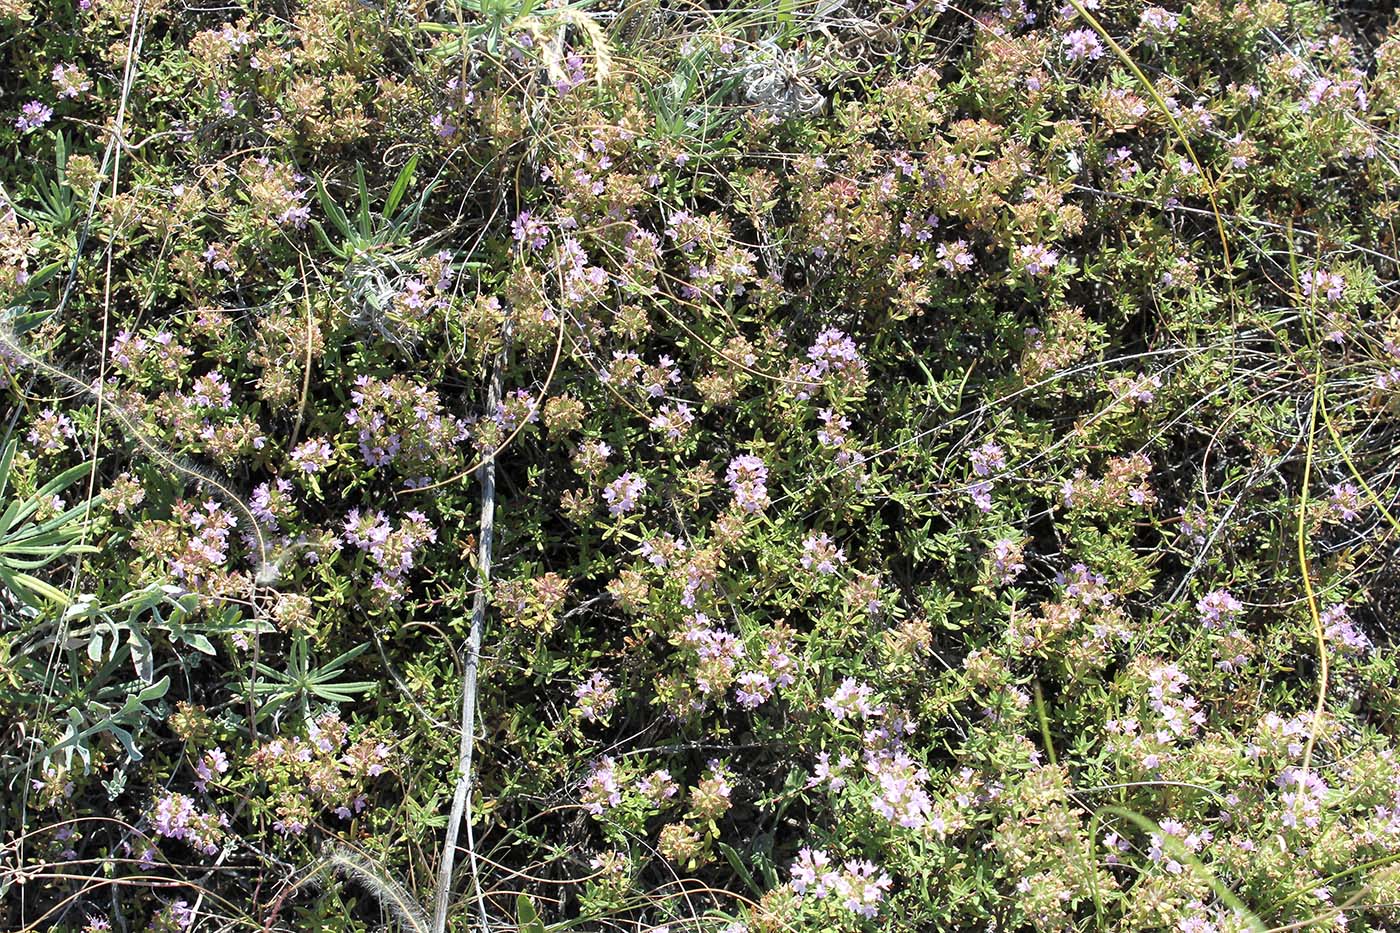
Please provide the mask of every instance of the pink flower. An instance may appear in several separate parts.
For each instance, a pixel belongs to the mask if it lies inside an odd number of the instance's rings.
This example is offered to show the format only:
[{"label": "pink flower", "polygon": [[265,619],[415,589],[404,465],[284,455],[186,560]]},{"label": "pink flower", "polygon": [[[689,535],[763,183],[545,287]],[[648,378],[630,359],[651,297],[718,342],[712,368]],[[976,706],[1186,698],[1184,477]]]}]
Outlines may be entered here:
[{"label": "pink flower", "polygon": [[755,455],[742,455],[730,461],[726,475],[726,479],[735,501],[742,511],[751,514],[761,511],[769,504],[770,500],[766,485],[768,470],[764,462]]},{"label": "pink flower", "polygon": [[1017,253],[1021,266],[1027,274],[1036,277],[1046,276],[1058,264],[1058,253],[1041,245],[1030,244],[1020,246]]},{"label": "pink flower", "polygon": [[838,879],[837,873],[830,869],[830,859],[826,852],[820,849],[816,850],[805,847],[799,851],[797,859],[791,867],[791,886],[799,894],[806,894],[810,891],[813,897],[824,898],[834,887]]},{"label": "pink flower", "polygon": [[1197,602],[1197,607],[1201,622],[1208,628],[1219,628],[1236,618],[1243,610],[1243,605],[1225,589],[1219,589],[1208,594]]},{"label": "pink flower", "polygon": [[603,497],[608,505],[609,513],[613,515],[624,515],[636,510],[646,489],[646,480],[638,474],[629,471],[624,473],[603,489]]},{"label": "pink flower", "polygon": [[579,712],[586,721],[595,722],[608,713],[617,704],[617,695],[606,675],[601,672],[595,672],[575,689],[574,696],[578,703]]},{"label": "pink flower", "polygon": [[291,461],[298,466],[303,473],[310,474],[319,473],[331,463],[333,456],[333,451],[326,439],[308,439],[292,451],[289,456]]},{"label": "pink flower", "polygon": [[584,808],[593,815],[601,815],[606,809],[618,806],[621,802],[621,792],[616,779],[614,758],[605,757],[592,764],[590,773],[584,784],[583,800]]},{"label": "pink flower", "polygon": [[774,691],[774,684],[768,675],[757,671],[744,673],[737,678],[736,697],[737,702],[746,709],[754,709],[771,697]]},{"label": "pink flower", "polygon": [[846,558],[843,549],[837,547],[827,533],[811,534],[803,541],[803,554],[800,560],[801,565],[804,569],[813,570],[820,574],[826,575],[835,574],[839,565],[845,563]]},{"label": "pink flower", "polygon": [[1342,299],[1345,289],[1345,281],[1342,276],[1336,273],[1310,270],[1303,273],[1300,278],[1301,291],[1305,297],[1324,296],[1331,302],[1338,302]]},{"label": "pink flower", "polygon": [[1005,469],[1006,463],[1004,450],[995,442],[987,441],[980,447],[972,452],[970,456],[974,474],[979,477],[989,477],[993,472]]},{"label": "pink flower", "polygon": [[15,121],[16,128],[22,132],[32,132],[47,124],[54,114],[52,108],[36,100],[22,106],[19,118]]},{"label": "pink flower", "polygon": [[852,717],[868,718],[881,716],[884,708],[869,702],[874,690],[868,685],[857,681],[853,678],[845,678],[842,683],[832,695],[823,701],[823,707],[833,714],[834,719],[842,720]]},{"label": "pink flower", "polygon": [[878,907],[892,883],[891,877],[868,860],[847,861],[836,883],[835,892],[846,909],[866,919],[872,919],[878,914]]},{"label": "pink flower", "polygon": [[1071,32],[1064,36],[1062,43],[1065,51],[1066,58],[1071,61],[1087,60],[1092,61],[1097,60],[1103,56],[1103,47],[1098,36],[1092,31],[1088,29],[1080,29]]}]

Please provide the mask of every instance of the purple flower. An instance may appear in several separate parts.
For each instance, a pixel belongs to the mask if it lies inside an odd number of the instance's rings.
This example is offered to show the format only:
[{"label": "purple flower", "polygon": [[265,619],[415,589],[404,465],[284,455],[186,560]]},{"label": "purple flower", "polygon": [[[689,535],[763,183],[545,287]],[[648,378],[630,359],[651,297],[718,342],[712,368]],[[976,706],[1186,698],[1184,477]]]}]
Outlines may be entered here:
[{"label": "purple flower", "polygon": [[303,473],[310,474],[319,473],[329,465],[333,456],[332,449],[327,441],[323,439],[308,439],[290,453],[290,460],[299,467]]},{"label": "purple flower", "polygon": [[1064,36],[1062,43],[1065,51],[1066,58],[1071,61],[1087,60],[1092,61],[1097,60],[1103,56],[1103,47],[1097,35],[1089,29],[1079,29],[1071,32]]},{"label": "purple flower", "polygon": [[829,753],[822,752],[817,755],[817,761],[811,777],[808,781],[807,787],[815,787],[826,783],[832,792],[838,791],[849,783],[843,775],[853,762],[850,755],[843,753],[835,765],[831,764]]},{"label": "purple flower", "polygon": [[1344,652],[1362,655],[1370,651],[1373,646],[1369,638],[1357,628],[1350,617],[1344,604],[1336,604],[1325,610],[1320,617],[1326,639],[1339,645]]},{"label": "purple flower", "polygon": [[761,511],[771,502],[766,487],[768,471],[764,462],[755,455],[742,455],[731,460],[726,473],[726,480],[737,504],[743,512],[751,514]]},{"label": "purple flower", "polygon": [[1243,610],[1243,605],[1225,589],[1219,589],[1208,594],[1197,602],[1197,608],[1202,624],[1209,628],[1219,628],[1239,615]]},{"label": "purple flower", "polygon": [[968,492],[975,506],[981,511],[985,513],[992,511],[991,482],[981,481],[968,486]]},{"label": "purple flower", "polygon": [[451,122],[449,117],[441,112],[437,112],[429,120],[430,127],[438,137],[445,139],[449,139],[457,133],[457,126]]},{"label": "purple flower", "polygon": [[32,132],[47,124],[54,114],[52,108],[35,99],[21,108],[21,113],[15,123],[16,128],[22,132]]},{"label": "purple flower", "polygon": [[837,547],[827,533],[811,534],[803,541],[803,554],[800,561],[802,567],[824,575],[835,574],[839,565],[846,561],[843,549]]},{"label": "purple flower", "polygon": [[646,489],[646,480],[634,472],[629,471],[624,473],[603,489],[603,498],[608,504],[609,513],[613,515],[624,515],[638,509],[639,501]]},{"label": "purple flower", "polygon": [[745,654],[744,645],[732,634],[721,628],[710,626],[708,617],[701,613],[696,613],[681,634],[682,642],[696,652],[698,664],[694,679],[701,693],[707,696],[723,689],[731,681],[734,669]]},{"label": "purple flower", "polygon": [[805,847],[798,852],[798,857],[791,867],[791,887],[799,894],[806,894],[810,891],[813,897],[824,898],[835,886],[838,876],[830,867],[830,859],[825,851],[809,849]]},{"label": "purple flower", "polygon": [[970,455],[974,474],[979,477],[989,477],[995,471],[1005,469],[1006,463],[1004,450],[993,441],[987,441]]},{"label": "purple flower", "polygon": [[1342,299],[1345,289],[1345,281],[1341,275],[1336,273],[1310,270],[1303,273],[1300,278],[1301,292],[1306,297],[1325,296],[1329,302],[1338,302]]},{"label": "purple flower", "polygon": [[617,695],[606,675],[601,672],[594,672],[589,679],[580,684],[574,691],[575,698],[578,702],[578,708],[583,718],[590,722],[596,722],[617,704]]},{"label": "purple flower", "polygon": [[836,882],[835,892],[846,909],[866,919],[872,919],[878,914],[878,907],[892,883],[891,875],[881,871],[869,860],[847,861]]},{"label": "purple flower", "polygon": [[196,789],[202,792],[206,789],[208,781],[212,780],[215,774],[222,774],[227,772],[229,768],[227,757],[221,748],[216,747],[202,755],[194,769],[198,779],[195,783]]},{"label": "purple flower", "polygon": [[883,707],[871,703],[870,698],[873,694],[872,688],[868,685],[857,681],[853,678],[845,678],[842,683],[832,695],[823,701],[823,707],[829,711],[835,719],[842,720],[853,717],[874,718],[883,714]]},{"label": "purple flower", "polygon": [[867,762],[867,769],[873,773],[879,786],[879,794],[871,800],[872,808],[885,819],[904,828],[919,828],[927,822],[931,808],[931,801],[922,784],[929,778],[927,769],[919,767],[905,754],[901,752],[893,755],[873,757]]},{"label": "purple flower", "polygon": [[1176,31],[1179,24],[1178,16],[1159,6],[1152,6],[1142,12],[1140,21],[1143,29],[1165,35]]},{"label": "purple flower", "polygon": [[605,757],[592,764],[589,776],[585,781],[584,790],[582,798],[584,807],[592,815],[601,815],[606,809],[618,806],[621,802],[621,792],[617,782],[615,770],[615,760],[610,757]]},{"label": "purple flower", "polygon": [[754,709],[771,697],[774,690],[774,684],[767,674],[755,671],[742,674],[737,678],[736,697],[737,702],[746,709]]},{"label": "purple flower", "polygon": [[1011,584],[1026,568],[1020,543],[1011,538],[1000,538],[993,545],[991,554],[993,574],[998,584],[1004,586]]},{"label": "purple flower", "polygon": [[[853,340],[839,329],[831,328],[819,333],[807,352],[809,363],[801,367],[801,376],[815,384],[829,376],[840,377],[853,384],[859,383],[866,374],[867,366]],[[805,390],[798,393],[798,398],[803,399],[810,397],[810,392]]]},{"label": "purple flower", "polygon": [[159,836],[183,841],[207,855],[212,855],[218,852],[225,820],[217,816],[199,812],[191,798],[183,794],[166,792],[164,796],[156,800],[148,816],[154,832]]},{"label": "purple flower", "polygon": [[545,224],[528,211],[522,211],[515,219],[512,224],[512,235],[516,242],[533,250],[543,249],[547,242],[548,229]]},{"label": "purple flower", "polygon": [[1058,264],[1058,253],[1041,245],[1031,244],[1025,244],[1018,248],[1018,256],[1021,266],[1028,275],[1039,277],[1047,275]]},{"label": "purple flower", "polygon": [[637,791],[654,804],[659,805],[665,801],[675,797],[679,791],[679,787],[668,770],[658,769],[640,780],[637,785]]},{"label": "purple flower", "polygon": [[195,911],[184,899],[174,901],[169,906],[169,915],[172,922],[181,930],[188,930],[195,922]]},{"label": "purple flower", "polygon": [[670,440],[681,440],[685,435],[695,419],[690,406],[684,403],[668,406],[663,406],[649,424],[652,430],[662,433]]},{"label": "purple flower", "polygon": [[54,66],[52,73],[52,80],[59,98],[76,99],[83,93],[91,89],[92,83],[77,65],[69,64],[60,64]]},{"label": "purple flower", "polygon": [[1330,508],[1338,520],[1345,522],[1352,521],[1358,517],[1362,504],[1360,489],[1354,484],[1350,482],[1340,482],[1331,487]]}]

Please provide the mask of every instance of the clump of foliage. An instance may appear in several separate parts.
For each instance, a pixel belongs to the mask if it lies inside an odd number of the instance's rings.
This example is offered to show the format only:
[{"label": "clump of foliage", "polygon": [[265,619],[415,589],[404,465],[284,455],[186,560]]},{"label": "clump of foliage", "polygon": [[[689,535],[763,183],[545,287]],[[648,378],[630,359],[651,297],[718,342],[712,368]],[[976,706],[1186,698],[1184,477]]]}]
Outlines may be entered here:
[{"label": "clump of foliage", "polygon": [[663,930],[1377,930],[1400,922],[1400,692],[1390,623],[1400,609],[1395,416],[1400,412],[1400,25],[1361,5],[1278,0],[712,4],[317,0],[198,8],[158,0],[0,1],[0,886],[0,927],[18,930]]}]

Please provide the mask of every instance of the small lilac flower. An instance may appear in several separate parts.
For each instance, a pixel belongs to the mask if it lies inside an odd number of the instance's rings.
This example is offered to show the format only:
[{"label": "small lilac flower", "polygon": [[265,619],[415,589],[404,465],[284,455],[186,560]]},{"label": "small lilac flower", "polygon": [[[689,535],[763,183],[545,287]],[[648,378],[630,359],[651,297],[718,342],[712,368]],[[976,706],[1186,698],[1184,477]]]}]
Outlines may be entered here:
[{"label": "small lilac flower", "polygon": [[995,471],[1003,470],[1006,466],[1005,451],[993,441],[987,441],[980,447],[972,452],[970,456],[974,474],[979,477],[988,477]]},{"label": "small lilac flower", "polygon": [[662,433],[670,440],[682,440],[694,421],[694,415],[689,405],[681,402],[675,405],[663,406],[650,422],[652,430]]},{"label": "small lilac flower", "polygon": [[226,755],[221,748],[217,747],[204,753],[196,764],[194,769],[198,779],[195,784],[196,789],[202,792],[206,789],[208,782],[213,779],[214,775],[226,773],[230,767]]},{"label": "small lilac flower", "polygon": [[1243,610],[1243,605],[1225,589],[1219,589],[1208,594],[1197,602],[1197,608],[1202,624],[1209,628],[1220,628],[1238,616]]},{"label": "small lilac flower", "polygon": [[190,797],[177,793],[165,792],[154,804],[148,816],[154,832],[158,835],[167,838],[181,840],[207,855],[218,853],[224,820],[214,815],[200,812]]},{"label": "small lilac flower", "polygon": [[15,125],[18,130],[26,133],[35,131],[49,122],[53,115],[53,109],[40,101],[36,100],[24,105],[21,109],[21,114],[16,120]]},{"label": "small lilac flower", "polygon": [[843,753],[835,764],[831,763],[828,753],[822,752],[817,755],[817,762],[808,781],[807,787],[815,787],[826,783],[832,792],[838,791],[847,785],[847,780],[844,776],[845,771],[852,765],[853,761],[850,755]]},{"label": "small lilac flower", "polygon": [[188,930],[195,922],[195,911],[188,902],[182,899],[171,903],[168,908],[170,919],[179,930]]},{"label": "small lilac flower", "polygon": [[1342,299],[1345,289],[1345,281],[1341,275],[1336,273],[1310,270],[1304,272],[1300,278],[1301,292],[1306,297],[1324,297],[1331,302],[1338,302]]},{"label": "small lilac flower", "polygon": [[92,82],[77,65],[69,64],[60,64],[54,66],[52,73],[52,80],[59,98],[68,99],[74,99],[92,88]]},{"label": "small lilac flower", "polygon": [[991,496],[992,486],[989,481],[981,481],[968,486],[968,492],[975,506],[982,512],[987,513],[992,510],[992,500]]},{"label": "small lilac flower", "polygon": [[586,721],[595,722],[607,714],[617,704],[617,695],[606,675],[601,672],[594,672],[589,679],[580,684],[574,691],[580,713]]},{"label": "small lilac flower", "polygon": [[868,685],[857,681],[853,678],[845,678],[842,683],[832,695],[823,701],[823,705],[838,721],[853,717],[868,718],[880,717],[883,713],[883,707],[869,702],[874,690]]},{"label": "small lilac flower", "polygon": [[1153,6],[1143,11],[1140,20],[1142,28],[1148,31],[1164,35],[1173,33],[1178,29],[1179,19],[1177,15],[1159,6]]},{"label": "small lilac flower", "polygon": [[929,776],[927,770],[916,765],[910,757],[901,752],[893,755],[872,756],[865,767],[876,777],[880,792],[871,800],[872,809],[888,821],[904,828],[919,828],[927,822],[931,808],[931,801],[923,786]]},{"label": "small lilac flower", "polygon": [[814,570],[819,574],[828,575],[837,573],[838,565],[845,563],[844,550],[835,546],[834,542],[826,532],[807,536],[803,543],[803,552],[800,562],[803,569]]},{"label": "small lilac flower", "polygon": [[1002,538],[994,542],[991,552],[992,572],[998,584],[1004,586],[1011,584],[1026,568],[1023,557],[1021,544],[1012,538]]},{"label": "small lilac flower", "polygon": [[940,244],[936,251],[936,256],[943,269],[950,274],[959,274],[969,271],[975,263],[975,259],[966,240],[959,239],[953,242]]},{"label": "small lilac flower", "polygon": [[1033,244],[1025,244],[1019,247],[1017,254],[1021,265],[1027,274],[1036,277],[1046,276],[1058,263],[1058,253],[1044,246]]},{"label": "small lilac flower", "polygon": [[836,882],[835,893],[846,909],[866,919],[872,919],[878,914],[878,907],[892,883],[891,875],[881,871],[869,860],[847,861]]},{"label": "small lilac flower", "polygon": [[516,242],[535,251],[543,248],[547,242],[548,227],[529,211],[522,211],[512,223],[512,235]]},{"label": "small lilac flower", "polygon": [[768,469],[761,459],[753,455],[742,455],[730,461],[726,475],[726,479],[735,501],[742,511],[751,514],[761,511],[768,505],[770,501],[766,486]]},{"label": "small lilac flower", "polygon": [[603,489],[603,498],[608,504],[609,513],[616,516],[627,514],[638,509],[640,498],[645,494],[646,482],[644,478],[633,472],[629,471],[624,473]]},{"label": "small lilac flower", "polygon": [[1331,510],[1338,520],[1345,522],[1350,522],[1358,517],[1362,504],[1360,489],[1354,484],[1350,482],[1340,482],[1332,486],[1329,505]]},{"label": "small lilac flower", "polygon": [[640,794],[654,804],[659,805],[675,797],[679,792],[679,787],[668,770],[658,769],[640,780],[637,785],[637,789]]},{"label": "small lilac flower", "polygon": [[774,689],[774,684],[767,674],[755,671],[742,674],[737,678],[736,695],[737,702],[746,709],[753,709],[759,706],[772,696]]},{"label": "small lilac flower", "polygon": [[1092,61],[1100,59],[1104,53],[1102,44],[1098,36],[1092,31],[1088,29],[1079,29],[1065,35],[1062,42],[1065,52],[1066,58],[1071,61],[1087,60]]},{"label": "small lilac flower", "polygon": [[826,852],[820,849],[816,850],[804,847],[791,867],[791,886],[798,894],[803,895],[809,892],[816,898],[824,898],[835,886],[838,876],[830,867],[830,859]]},{"label": "small lilac flower", "polygon": [[866,364],[853,340],[840,329],[830,328],[821,332],[807,351],[808,358],[811,362],[803,368],[802,375],[814,381],[819,380],[831,373],[839,374],[851,379],[858,379],[866,373]]},{"label": "small lilac flower", "polygon": [[1368,653],[1373,647],[1371,640],[1355,624],[1348,614],[1346,605],[1340,603],[1327,608],[1320,616],[1320,621],[1324,628],[1324,636],[1328,641],[1338,644],[1343,652],[1361,655]]},{"label": "small lilac flower", "polygon": [[592,764],[590,773],[584,784],[583,800],[584,808],[593,815],[601,815],[606,809],[618,806],[621,802],[621,792],[616,779],[614,758],[605,757]]},{"label": "small lilac flower", "polygon": [[307,439],[290,453],[290,460],[299,467],[304,474],[315,474],[321,472],[330,464],[333,457],[333,452],[331,447],[325,439]]}]

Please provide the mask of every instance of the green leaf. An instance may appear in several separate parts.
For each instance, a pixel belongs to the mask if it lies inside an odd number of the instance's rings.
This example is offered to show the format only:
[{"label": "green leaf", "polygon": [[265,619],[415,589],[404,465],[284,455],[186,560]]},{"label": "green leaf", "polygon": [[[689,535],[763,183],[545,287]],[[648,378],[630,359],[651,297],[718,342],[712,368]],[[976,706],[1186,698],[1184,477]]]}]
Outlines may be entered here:
[{"label": "green leaf", "polygon": [[517,896],[517,917],[519,933],[545,933],[545,928],[531,899],[527,894],[522,893]]},{"label": "green leaf", "polygon": [[391,189],[385,203],[385,216],[393,216],[397,209],[410,184],[419,159],[419,154],[415,152],[406,165],[402,168]]},{"label": "green leaf", "polygon": [[735,872],[756,895],[761,897],[764,892],[754,878],[752,873],[737,850],[727,843],[719,842],[717,846]]},{"label": "green leaf", "polygon": [[317,175],[316,186],[318,198],[323,210],[327,216],[335,225],[345,238],[350,238],[352,234],[352,229],[348,218],[344,212],[329,194],[321,177]]},{"label": "green leaf", "polygon": [[11,576],[8,572],[0,572],[0,577],[4,578],[7,585],[17,584],[20,588],[19,593],[27,592],[37,594],[47,601],[62,606],[68,605],[69,601],[67,595],[50,584],[27,573],[17,572]]},{"label": "green leaf", "polygon": [[357,163],[355,169],[356,183],[359,205],[356,217],[356,223],[362,237],[368,239],[371,233],[370,224],[370,205],[368,189],[362,165]]}]

